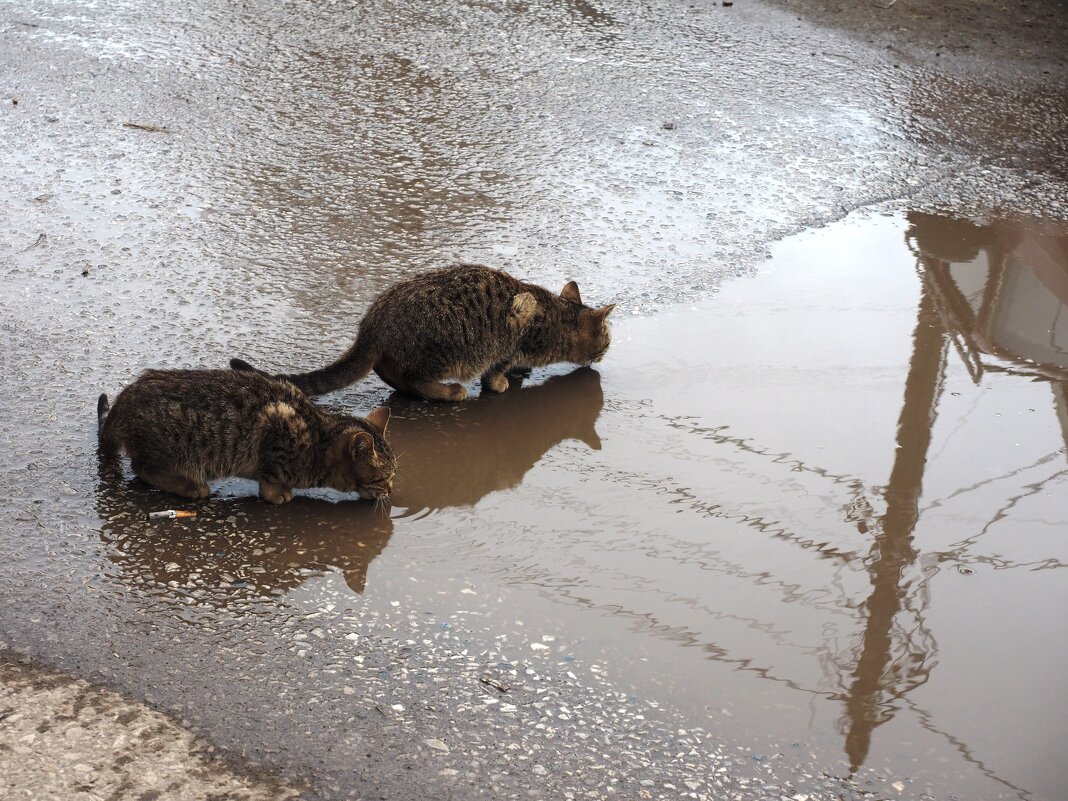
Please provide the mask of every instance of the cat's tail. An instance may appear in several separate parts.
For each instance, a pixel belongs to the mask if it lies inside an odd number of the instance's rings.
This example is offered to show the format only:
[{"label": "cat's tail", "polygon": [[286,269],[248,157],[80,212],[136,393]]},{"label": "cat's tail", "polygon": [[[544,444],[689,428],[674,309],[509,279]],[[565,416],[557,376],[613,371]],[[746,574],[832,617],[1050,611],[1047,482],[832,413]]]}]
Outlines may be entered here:
[{"label": "cat's tail", "polygon": [[[369,342],[367,337],[360,335],[355,342],[338,360],[321,369],[301,374],[282,374],[274,377],[293,383],[306,394],[310,396],[319,396],[335,391],[358,381],[367,375],[375,365],[379,356],[378,349]],[[241,359],[235,358],[230,361],[231,368],[240,371],[250,371],[268,375]]]},{"label": "cat's tail", "polygon": [[114,457],[118,452],[119,446],[113,426],[106,425],[111,408],[107,394],[101,394],[98,399],[97,404],[98,438],[98,445],[100,456],[107,458]]},{"label": "cat's tail", "polygon": [[106,393],[99,395],[97,403],[98,435],[101,433],[106,418],[110,409],[110,404]]}]

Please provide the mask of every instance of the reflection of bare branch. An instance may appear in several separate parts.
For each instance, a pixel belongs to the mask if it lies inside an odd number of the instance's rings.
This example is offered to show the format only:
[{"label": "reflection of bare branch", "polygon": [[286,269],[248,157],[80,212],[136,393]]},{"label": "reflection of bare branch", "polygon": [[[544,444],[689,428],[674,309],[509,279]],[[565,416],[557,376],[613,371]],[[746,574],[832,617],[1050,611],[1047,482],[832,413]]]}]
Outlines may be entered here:
[{"label": "reflection of bare branch", "polygon": [[771,457],[772,463],[784,465],[798,472],[806,472],[830,479],[837,484],[846,484],[863,488],[863,480],[852,476],[835,474],[823,468],[810,466],[801,460],[792,458],[792,454],[785,452],[778,453],[752,444],[748,438],[732,436],[722,433],[730,427],[722,426],[711,428],[704,428],[689,425],[683,422],[687,418],[675,418],[660,416],[669,426],[720,444],[729,444],[744,452],[763,457]]},{"label": "reflection of bare branch", "polygon": [[1059,449],[1044,456],[1029,464],[991,478],[985,479],[971,485],[956,490],[943,498],[934,500],[923,509],[927,511],[940,507],[945,503],[963,494],[974,491],[996,482],[1016,476],[1024,472],[1043,465],[1065,453],[1064,449]]},{"label": "reflection of bare branch", "polygon": [[1023,801],[1035,798],[1034,793],[1017,786],[999,776],[982,761],[973,755],[969,746],[957,737],[936,727],[933,722],[933,715],[908,698],[904,700],[909,709],[916,714],[921,726],[928,731],[947,740],[965,761],[975,766],[982,774],[1014,792]]},{"label": "reflection of bare branch", "polygon": [[[848,519],[853,522],[851,515],[855,516],[865,508],[870,509],[865,493],[870,491],[861,479],[852,476],[835,474],[821,467],[813,467],[785,452],[778,453],[752,444],[748,438],[727,435],[722,433],[728,426],[709,428],[693,426],[683,422],[686,418],[672,418],[661,415],[662,420],[670,427],[718,444],[730,445],[741,451],[758,456],[771,458],[772,463],[782,465],[792,471],[808,473],[830,479],[833,484],[845,484],[850,492],[850,501],[845,505]],[[847,562],[856,558],[857,554],[853,552],[841,552],[825,543],[816,543],[789,529],[777,522],[773,523],[746,515],[730,515],[706,504],[702,505],[692,494],[688,499],[692,501],[695,508],[726,519],[734,519],[783,539],[795,542],[805,549],[813,549],[822,556],[835,558]],[[866,516],[863,521],[866,529],[867,523]],[[841,508],[836,505],[836,512]]]},{"label": "reflection of bare branch", "polygon": [[[553,596],[561,596],[582,606],[614,616],[624,617],[644,626],[655,635],[669,636],[671,640],[684,646],[700,648],[710,660],[721,663],[731,665],[742,671],[754,673],[760,677],[782,684],[794,690],[814,696],[834,698],[833,694],[805,687],[794,680],[775,675],[772,668],[758,666],[752,658],[730,656],[728,649],[713,642],[702,642],[693,631],[680,627],[670,627],[657,623],[651,615],[626,609],[614,604],[598,603],[589,598],[581,596],[564,587],[553,587]],[[536,589],[545,590],[544,586],[536,585]]]},{"label": "reflection of bare branch", "polygon": [[822,558],[834,559],[845,564],[855,560],[859,554],[852,551],[843,552],[826,542],[820,542],[790,529],[779,520],[768,520],[762,517],[724,509],[720,504],[705,502],[685,488],[662,485],[669,479],[649,480],[644,474],[615,470],[606,472],[605,477],[613,482],[634,484],[649,488],[661,488],[664,494],[669,494],[673,496],[671,503],[685,502],[692,511],[705,517],[715,517],[740,523],[780,539],[791,542],[810,552],[814,552]]},{"label": "reflection of bare branch", "polygon": [[[1007,517],[1009,511],[1021,501],[1038,493],[1051,481],[1068,474],[1068,468],[1054,473],[1042,480],[1025,486],[1029,491],[1010,497],[1007,503],[998,509],[991,520],[987,522],[977,534],[951,545],[956,548],[962,549],[974,544],[990,530],[993,525]],[[1059,450],[1055,455],[1063,453]]]},{"label": "reflection of bare branch", "polygon": [[938,562],[952,562],[960,566],[981,565],[987,565],[996,570],[1021,569],[1032,571],[1066,568],[1068,564],[1059,560],[1051,558],[1039,560],[1032,562],[1015,562],[997,557],[985,556],[974,556],[970,557],[961,551],[950,551],[948,552],[936,552],[932,554]]},{"label": "reflection of bare branch", "polygon": [[[938,451],[931,455],[930,461],[935,462],[945,451],[956,436],[964,427],[969,421],[978,406],[984,399],[982,394],[976,393],[972,402],[968,409],[959,415],[959,418],[956,424],[948,434],[942,438],[942,443]],[[923,508],[923,512],[929,510],[931,506]]]},{"label": "reflection of bare branch", "polygon": [[[675,563],[681,568],[689,568],[704,572],[743,579],[777,591],[786,602],[797,602],[832,613],[840,613],[844,610],[854,610],[855,606],[844,601],[832,599],[826,603],[823,599],[832,597],[829,592],[820,597],[812,597],[810,593],[797,594],[798,584],[773,578],[763,569],[755,572],[744,567],[741,563],[728,560],[715,553],[707,553],[701,545],[674,537],[668,530],[659,534],[655,548],[645,543],[629,548],[617,538],[603,548],[617,554],[639,549],[644,557],[664,562]],[[645,577],[616,571],[612,576],[617,580],[635,587],[642,587],[650,584]],[[542,574],[537,579],[547,585],[562,586],[561,582]],[[716,618],[728,617],[718,611],[701,608]],[[856,559],[856,555],[843,555],[843,565]],[[604,569],[591,564],[591,571],[605,575]],[[738,517],[724,514],[723,519],[739,522]],[[598,516],[591,516],[591,520],[598,521]],[[752,521],[742,519],[746,524]],[[771,532],[774,536],[778,536],[777,532]],[[665,596],[670,600],[675,596]]]}]

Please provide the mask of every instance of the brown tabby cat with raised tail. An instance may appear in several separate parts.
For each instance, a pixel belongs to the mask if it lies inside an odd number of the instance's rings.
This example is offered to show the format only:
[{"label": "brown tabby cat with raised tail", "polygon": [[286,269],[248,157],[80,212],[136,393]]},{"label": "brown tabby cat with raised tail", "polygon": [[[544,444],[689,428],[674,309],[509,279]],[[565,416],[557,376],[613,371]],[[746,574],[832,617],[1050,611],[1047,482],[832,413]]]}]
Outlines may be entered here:
[{"label": "brown tabby cat with raised tail", "polygon": [[[502,392],[508,388],[507,373],[564,361],[585,365],[601,360],[610,344],[610,332],[606,320],[615,304],[596,309],[583,305],[576,283],[570,281],[558,296],[541,287],[523,282],[503,272],[480,265],[461,264],[421,275],[395,284],[376,299],[362,319],[355,343],[333,364],[310,373],[282,375],[312,397],[328,393],[360,380],[373,369],[391,387],[432,400],[461,402],[468,394],[462,383],[444,383],[450,380],[464,382],[480,376],[483,390]],[[254,370],[247,362],[233,358],[230,365],[236,370]]]},{"label": "brown tabby cat with raised tail", "polygon": [[98,401],[100,452],[105,459],[127,453],[136,476],[159,489],[193,499],[210,495],[209,481],[234,475],[259,481],[259,495],[269,503],[280,504],[292,500],[294,488],[327,487],[343,492],[358,492],[362,498],[384,499],[390,494],[396,459],[385,437],[390,409],[379,406],[364,419],[331,412],[317,406],[294,385],[252,372],[177,370],[148,370],[122,391],[111,408],[105,394]]}]

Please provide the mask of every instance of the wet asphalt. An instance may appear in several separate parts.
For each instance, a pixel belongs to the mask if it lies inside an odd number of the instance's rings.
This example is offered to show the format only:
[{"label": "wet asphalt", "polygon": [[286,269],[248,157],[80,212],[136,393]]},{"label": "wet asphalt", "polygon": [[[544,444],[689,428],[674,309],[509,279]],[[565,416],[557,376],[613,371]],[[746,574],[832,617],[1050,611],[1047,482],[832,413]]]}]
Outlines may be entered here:
[{"label": "wet asphalt", "polygon": [[[493,649],[472,642],[461,624],[412,608],[385,621],[336,582],[360,583],[361,561],[301,596],[301,581],[323,568],[304,551],[284,560],[273,596],[249,592],[224,568],[215,582],[237,587],[221,604],[158,545],[149,526],[125,527],[158,499],[97,479],[91,400],[148,367],[223,366],[232,354],[274,366],[313,363],[345,347],[367,302],[391,282],[416,270],[460,259],[491,263],[551,287],[576,278],[587,297],[619,302],[619,316],[653,316],[675,303],[708,297],[724,281],[751,273],[776,239],[881,203],[1064,222],[1068,209],[1064,76],[990,76],[914,60],[761,5],[718,6],[667,2],[394,3],[32,2],[0,3],[0,166],[0,258],[3,264],[0,435],[0,642],[20,653],[162,709],[238,758],[310,784],[309,798],[848,798],[865,790],[799,762],[785,782],[712,730],[679,726],[670,712],[562,659],[541,658],[541,635]],[[363,520],[369,549],[384,523],[364,508],[300,502],[291,510],[265,510],[224,495],[204,506],[205,531],[244,538],[253,565],[297,508],[327,531]],[[345,404],[364,408],[389,394],[374,382],[345,393]],[[521,648],[532,658],[503,660],[498,653]]]}]

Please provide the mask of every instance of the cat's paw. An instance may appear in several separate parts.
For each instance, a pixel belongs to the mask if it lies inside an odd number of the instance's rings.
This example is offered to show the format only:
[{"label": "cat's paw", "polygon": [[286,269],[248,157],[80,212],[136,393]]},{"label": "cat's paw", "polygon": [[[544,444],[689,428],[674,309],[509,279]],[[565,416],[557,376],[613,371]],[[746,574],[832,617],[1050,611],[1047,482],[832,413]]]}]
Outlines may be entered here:
[{"label": "cat's paw", "polygon": [[277,506],[291,501],[293,497],[293,492],[289,489],[280,487],[273,485],[261,483],[259,490],[260,497],[267,502]]},{"label": "cat's paw", "polygon": [[507,378],[504,374],[498,373],[491,376],[482,376],[481,383],[483,390],[495,393],[502,393],[509,389],[509,382]]},{"label": "cat's paw", "polygon": [[190,497],[197,499],[204,499],[210,497],[211,493],[210,485],[203,483],[194,485]]},{"label": "cat's paw", "polygon": [[467,399],[468,395],[468,390],[462,385],[457,383],[445,384],[448,394],[448,400],[453,401],[463,401]]}]

